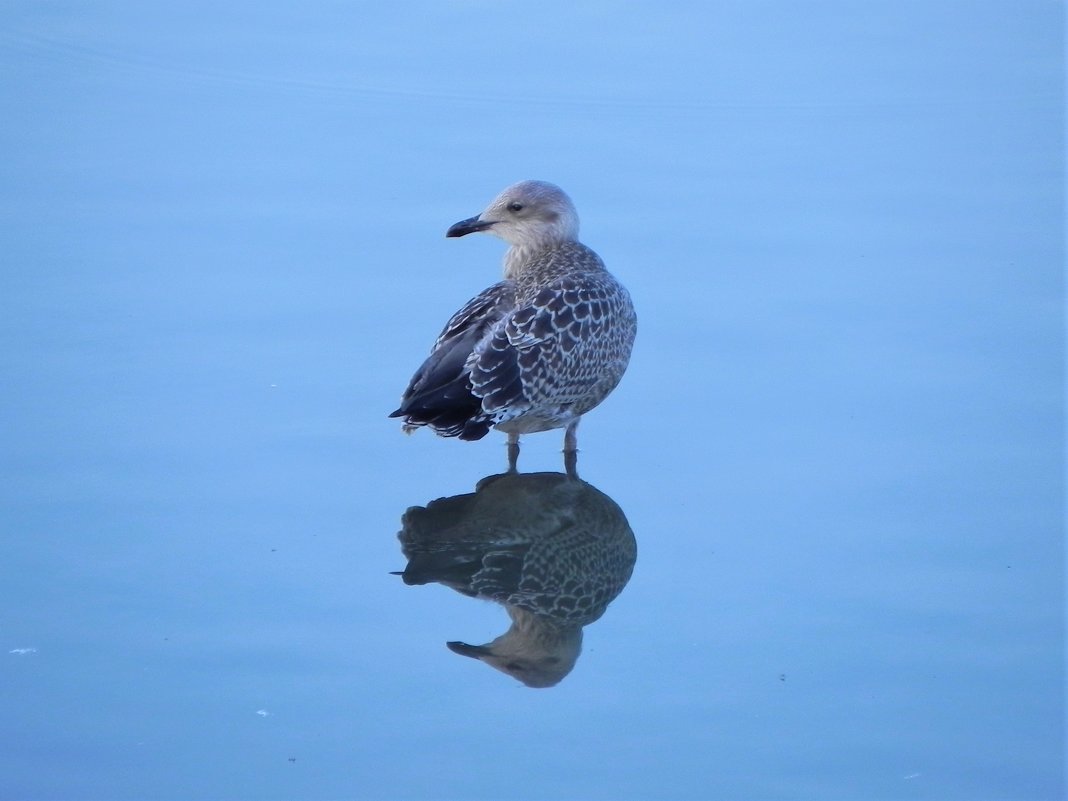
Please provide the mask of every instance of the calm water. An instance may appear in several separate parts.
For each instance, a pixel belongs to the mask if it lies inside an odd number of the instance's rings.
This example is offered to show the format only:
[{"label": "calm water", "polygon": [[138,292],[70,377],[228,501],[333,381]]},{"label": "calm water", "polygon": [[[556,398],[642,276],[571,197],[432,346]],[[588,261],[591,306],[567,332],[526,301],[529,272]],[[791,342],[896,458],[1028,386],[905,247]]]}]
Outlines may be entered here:
[{"label": "calm water", "polygon": [[[0,243],[0,436],[3,610],[0,624],[0,797],[14,799],[1057,799],[1064,794],[1063,290],[1063,17],[1057,2],[769,2],[678,5],[420,3],[416,5],[6,3],[0,28]],[[504,607],[436,584],[406,586],[399,533],[407,508],[470,492],[506,465],[501,435],[472,444],[402,433],[386,416],[448,314],[497,277],[503,246],[490,238],[443,239],[447,225],[478,212],[500,188],[524,177],[556,181],[576,199],[585,238],[633,292],[642,327],[627,379],[581,428],[581,477],[626,515],[639,553],[630,582],[584,634],[581,656],[555,688],[536,689],[446,648],[445,642],[487,643],[509,628]],[[528,438],[519,465],[531,473],[561,470],[559,431]]]}]

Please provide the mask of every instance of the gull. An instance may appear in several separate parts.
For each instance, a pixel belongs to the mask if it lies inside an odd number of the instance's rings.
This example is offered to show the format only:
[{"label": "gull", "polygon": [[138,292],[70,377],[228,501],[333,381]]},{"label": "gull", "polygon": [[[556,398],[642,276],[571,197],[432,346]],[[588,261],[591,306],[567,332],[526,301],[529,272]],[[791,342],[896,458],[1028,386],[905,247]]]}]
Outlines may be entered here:
[{"label": "gull", "polygon": [[571,199],[558,187],[545,181],[527,180],[504,189],[480,215],[457,222],[446,231],[449,238],[485,231],[502,239],[510,246],[504,257],[503,280],[477,294],[447,321],[429,355],[411,379],[398,408],[389,416],[403,418],[406,433],[425,425],[441,436],[477,441],[493,427],[508,435],[509,468],[516,470],[520,435],[564,428],[564,454],[569,473],[573,472],[577,450],[576,430],[582,416],[602,402],[619,383],[628,365],[638,323],[629,292],[607,270],[599,255],[578,241],[579,219]]}]

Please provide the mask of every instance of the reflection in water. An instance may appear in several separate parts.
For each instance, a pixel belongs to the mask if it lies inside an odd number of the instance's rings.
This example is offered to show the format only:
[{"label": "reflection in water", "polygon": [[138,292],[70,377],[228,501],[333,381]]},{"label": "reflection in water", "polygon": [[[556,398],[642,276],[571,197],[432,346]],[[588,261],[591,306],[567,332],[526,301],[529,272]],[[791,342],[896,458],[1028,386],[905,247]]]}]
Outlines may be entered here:
[{"label": "reflection in water", "polygon": [[450,641],[447,647],[459,654],[476,658],[535,687],[552,687],[572,670],[581,650],[582,628],[598,619],[628,582],[636,559],[636,542],[622,510],[612,499],[582,480],[559,473],[507,474],[484,477],[473,493],[435,500],[424,507],[411,507],[403,516],[399,537],[408,565],[401,574],[406,584],[440,583],[469,596],[493,600],[504,606],[513,622],[508,631],[484,646]]}]

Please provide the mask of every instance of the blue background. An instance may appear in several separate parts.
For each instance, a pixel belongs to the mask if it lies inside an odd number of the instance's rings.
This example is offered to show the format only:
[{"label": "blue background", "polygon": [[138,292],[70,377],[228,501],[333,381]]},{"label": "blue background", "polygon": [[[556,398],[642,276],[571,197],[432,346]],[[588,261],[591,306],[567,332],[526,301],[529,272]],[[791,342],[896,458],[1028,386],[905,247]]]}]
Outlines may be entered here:
[{"label": "blue background", "polygon": [[[1039,0],[721,0],[705,3],[5,3],[0,11],[0,526],[0,797],[15,799],[1054,799],[1064,795],[1063,283],[1064,161],[1063,4]],[[581,475],[623,507],[639,540],[633,581],[586,635],[584,656],[558,688],[536,691],[445,649],[445,640],[488,641],[508,626],[503,609],[437,587],[406,587],[388,572],[404,566],[395,535],[406,507],[466,491],[505,465],[502,435],[473,444],[402,434],[386,416],[449,313],[498,276],[503,245],[488,237],[444,240],[447,225],[476,213],[505,185],[528,177],[555,181],[574,197],[586,241],[633,292],[642,327],[627,378],[581,429]],[[559,470],[559,431],[525,439],[523,470]]]}]

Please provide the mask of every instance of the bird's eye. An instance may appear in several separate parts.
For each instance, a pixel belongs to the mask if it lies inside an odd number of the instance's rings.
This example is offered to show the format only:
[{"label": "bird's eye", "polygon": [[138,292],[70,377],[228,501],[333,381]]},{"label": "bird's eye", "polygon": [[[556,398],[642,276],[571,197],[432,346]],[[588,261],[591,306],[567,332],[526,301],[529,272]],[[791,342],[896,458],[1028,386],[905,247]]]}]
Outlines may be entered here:
[{"label": "bird's eye", "polygon": [[520,212],[523,208],[523,204],[516,201],[512,201],[508,206],[508,210],[512,212]]}]

